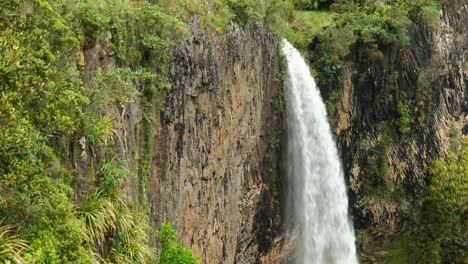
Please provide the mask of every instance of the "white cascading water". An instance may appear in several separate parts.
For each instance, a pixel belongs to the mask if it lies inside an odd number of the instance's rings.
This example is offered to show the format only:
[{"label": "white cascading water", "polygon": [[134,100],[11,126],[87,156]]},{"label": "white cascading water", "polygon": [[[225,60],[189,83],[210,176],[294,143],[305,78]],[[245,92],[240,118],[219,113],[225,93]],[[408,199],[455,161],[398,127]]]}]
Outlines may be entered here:
[{"label": "white cascading water", "polygon": [[293,221],[292,225],[296,227],[297,233],[296,264],[358,264],[356,253],[354,231],[348,215],[348,202],[346,188],[343,173],[336,146],[333,140],[327,118],[326,109],[316,85],[307,65],[297,50],[287,41],[283,40],[282,51],[287,61],[287,74],[285,82],[285,96],[287,120],[287,152],[288,204],[289,210],[288,215],[293,216]]}]

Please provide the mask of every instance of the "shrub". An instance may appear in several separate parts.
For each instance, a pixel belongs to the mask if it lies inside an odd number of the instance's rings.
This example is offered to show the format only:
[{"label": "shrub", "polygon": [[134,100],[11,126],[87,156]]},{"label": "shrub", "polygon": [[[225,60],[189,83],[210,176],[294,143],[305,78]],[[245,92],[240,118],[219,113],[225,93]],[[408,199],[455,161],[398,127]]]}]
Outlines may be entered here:
[{"label": "shrub", "polygon": [[86,226],[86,239],[89,244],[100,243],[102,242],[106,234],[116,229],[115,223],[116,221],[116,217],[114,205],[112,203],[109,199],[104,199],[100,197],[100,193],[97,192],[87,196],[82,204],[77,211],[77,216],[83,220]]},{"label": "shrub", "polygon": [[397,106],[397,115],[398,113],[397,125],[401,134],[406,134],[410,132],[411,130],[410,126],[412,121],[411,120],[409,108],[407,103],[405,103],[399,102]]},{"label": "shrub", "polygon": [[3,225],[0,221],[0,261],[3,263],[23,263],[22,253],[27,247],[24,240],[19,239],[17,235],[12,234],[13,232],[13,227],[8,225]]},{"label": "shrub", "polygon": [[254,0],[227,0],[227,4],[232,12],[233,12],[234,16],[233,18],[239,25],[244,26],[251,20],[256,19],[260,16],[257,9],[255,9],[255,5],[256,1]]},{"label": "shrub", "polygon": [[162,224],[161,230],[157,232],[157,236],[159,237],[162,247],[158,264],[171,264],[176,263],[193,264],[197,264],[201,262],[197,258],[193,256],[191,250],[184,248],[180,243],[176,242],[177,235],[176,231],[172,229],[170,221]]},{"label": "shrub", "polygon": [[446,160],[441,158],[435,160],[430,170],[430,180],[427,193],[423,199],[423,204],[417,215],[417,220],[414,241],[417,246],[415,250],[413,258],[419,262],[428,263],[451,263],[458,264],[465,263],[467,256],[464,243],[467,237],[466,228],[466,217],[468,213],[468,207],[466,203],[468,199],[468,179],[465,174],[468,170],[468,140],[463,140],[461,149],[457,152],[449,152],[448,156]]},{"label": "shrub", "polygon": [[327,0],[293,0],[293,2],[296,8],[299,9],[318,9],[320,4],[326,3],[327,5],[328,3],[333,1]]},{"label": "shrub", "polygon": [[318,10],[320,11],[294,11],[286,26],[283,31],[283,34],[288,41],[292,43],[297,49],[304,51],[307,47],[311,43],[313,39],[322,29],[324,27],[331,23],[332,15],[331,11]]},{"label": "shrub", "polygon": [[159,58],[164,61],[168,59],[166,49],[172,45],[174,41],[185,35],[187,31],[187,26],[182,21],[178,19],[174,10],[144,1],[129,2],[121,0],[104,1],[100,0],[88,0],[81,3],[80,10],[81,23],[89,44],[103,33],[107,31],[111,33],[111,41],[113,49],[116,53],[120,64],[126,66],[132,66],[141,65],[143,59],[142,52],[148,52],[154,57]]},{"label": "shrub", "polygon": [[114,203],[116,218],[116,228],[115,232],[112,232],[110,237],[111,247],[109,250],[107,257],[107,262],[120,264],[131,263],[154,263],[154,254],[153,250],[149,245],[149,237],[150,227],[146,218],[132,211],[125,203]]},{"label": "shrub", "polygon": [[188,0],[185,7],[191,13],[200,14],[205,25],[215,29],[216,32],[221,33],[225,32],[229,27],[229,22],[233,21],[243,27],[244,26],[251,22],[258,22],[262,23],[272,31],[278,33],[282,31],[285,23],[291,16],[293,9],[292,1],[286,0],[216,0],[212,1]]},{"label": "shrub", "polygon": [[335,73],[342,66],[350,53],[350,50],[354,50],[356,54],[365,54],[360,59],[366,60],[372,62],[379,63],[383,62],[383,51],[389,48],[398,49],[408,44],[409,42],[408,32],[413,24],[408,13],[408,9],[398,3],[389,1],[378,4],[373,1],[366,0],[362,1],[344,1],[343,0],[332,3],[331,8],[335,13],[329,26],[319,33],[317,35],[313,42],[311,53],[311,59],[312,65],[318,73],[319,86],[325,87],[331,84]]},{"label": "shrub", "polygon": [[96,245],[102,250],[98,252],[94,250],[92,255],[104,263],[151,263],[154,259],[154,253],[149,244],[149,236],[150,228],[147,219],[138,213],[132,210],[122,196],[115,197],[111,197],[99,191],[87,197],[77,212],[78,217],[86,224],[86,243],[91,248]]},{"label": "shrub", "polygon": [[84,243],[86,236],[84,223],[75,217],[73,203],[69,200],[72,193],[71,188],[63,185],[52,185],[49,183],[45,183],[42,192],[44,196],[36,199],[31,202],[31,208],[28,212],[29,217],[26,221],[26,227],[22,235],[29,240],[32,241],[26,253],[25,258],[28,262],[41,263],[89,263],[90,259],[87,249]]},{"label": "shrub", "polygon": [[118,199],[122,194],[122,190],[123,184],[129,177],[133,176],[132,172],[125,168],[122,162],[118,161],[110,160],[112,161],[105,162],[102,166],[98,171],[98,187],[100,191],[104,195],[108,196],[112,199]]},{"label": "shrub", "polygon": [[381,143],[370,151],[368,162],[365,172],[365,178],[363,181],[364,192],[370,196],[374,197],[383,198],[391,198],[391,194],[395,191],[395,185],[391,180],[389,176],[390,172],[390,167],[388,161],[388,147],[385,143]]},{"label": "shrub", "polygon": [[439,19],[440,0],[421,0],[417,1],[407,0],[395,0],[395,5],[404,10],[408,13],[409,18],[415,23],[419,25],[426,26],[432,26],[438,23]]}]

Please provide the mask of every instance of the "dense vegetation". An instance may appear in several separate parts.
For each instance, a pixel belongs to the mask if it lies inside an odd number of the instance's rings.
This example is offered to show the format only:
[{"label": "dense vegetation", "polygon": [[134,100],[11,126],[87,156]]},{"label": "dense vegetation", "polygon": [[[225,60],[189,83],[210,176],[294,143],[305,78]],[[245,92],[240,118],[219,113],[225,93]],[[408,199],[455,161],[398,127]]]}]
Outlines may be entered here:
[{"label": "dense vegetation", "polygon": [[468,236],[467,222],[468,208],[466,201],[468,201],[468,180],[467,176],[468,168],[468,140],[461,141],[461,146],[455,147],[454,151],[449,153],[446,160],[440,158],[435,161],[430,171],[431,177],[429,187],[420,212],[416,217],[416,230],[417,234],[415,237],[418,255],[414,259],[418,259],[428,263],[465,263],[468,258],[466,250],[466,240]]},{"label": "dense vegetation", "polygon": [[378,4],[371,0],[355,1],[340,1],[335,1],[330,7],[335,13],[332,24],[319,33],[315,41],[315,45],[311,60],[319,78],[319,85],[325,87],[343,64],[343,60],[350,54],[352,48],[354,53],[360,54],[370,62],[381,61],[384,55],[382,51],[392,47],[398,49],[410,43],[408,33],[412,28],[420,26],[431,26],[438,22],[439,1],[433,0],[412,1],[408,0],[396,0]]},{"label": "dense vegetation", "polygon": [[428,189],[422,199],[422,206],[412,214],[411,220],[405,227],[403,232],[390,248],[390,255],[381,260],[385,263],[421,263],[438,264],[442,263],[459,264],[466,263],[468,258],[466,249],[467,229],[466,217],[468,213],[468,207],[466,203],[468,199],[468,180],[466,172],[468,171],[468,140],[464,139],[450,151],[446,159],[440,158],[433,163],[430,172],[430,180]]},{"label": "dense vegetation", "polygon": [[[28,1],[2,1],[0,11],[0,175],[0,261],[9,263],[151,263],[156,254],[150,246],[150,232],[148,217],[143,209],[139,209],[129,202],[122,189],[126,181],[136,173],[127,169],[115,154],[112,148],[113,129],[117,121],[103,115],[100,110],[116,104],[121,105],[128,103],[141,94],[157,94],[162,97],[167,86],[164,80],[164,70],[169,59],[166,51],[176,39],[184,35],[186,27],[173,9],[143,1],[130,3],[126,1],[48,1],[44,0]],[[110,45],[117,56],[117,69],[100,72],[96,72],[86,89],[82,80],[82,69],[80,59],[84,49],[92,45],[105,32],[112,34]],[[96,169],[90,168],[86,175],[66,164],[65,154],[60,152],[60,146],[79,141],[91,143],[94,149],[100,149],[105,156]],[[95,175],[94,183],[87,193],[77,192],[76,185],[85,184],[89,175]],[[157,58],[158,66],[148,62],[144,58]]]},{"label": "dense vegetation", "polygon": [[[118,119],[105,114],[107,109],[124,109],[138,97],[145,113],[138,133],[151,133],[149,128],[157,124],[157,112],[169,87],[165,79],[169,59],[168,50],[188,32],[185,22],[195,13],[202,18],[203,25],[223,34],[229,27],[232,20],[242,27],[251,21],[256,21],[278,31],[288,18],[292,8],[292,2],[280,0],[153,1],[97,0],[73,1],[57,0],[1,1],[0,12],[0,200],[0,261],[16,263],[149,263],[154,261],[156,254],[149,244],[156,236],[150,230],[145,186],[154,149],[151,140],[140,142],[144,153],[137,153],[138,166],[131,171],[114,149],[115,127],[122,125]],[[162,247],[160,263],[197,263],[191,252],[175,242],[176,234],[169,225],[164,225],[158,234]],[[96,70],[91,76],[86,75],[84,58],[86,50],[94,47],[97,43],[111,47],[116,66]],[[67,154],[72,151],[65,146],[88,148],[102,156],[93,166],[84,171],[72,165],[79,157]],[[136,178],[139,200],[130,202],[123,188]]]},{"label": "dense vegetation", "polygon": [[[147,128],[157,124],[157,110],[169,88],[165,78],[169,61],[169,49],[188,32],[186,22],[195,14],[201,18],[203,25],[221,34],[228,30],[232,20],[242,27],[253,21],[263,24],[275,32],[283,35],[303,51],[313,46],[312,64],[319,76],[320,85],[327,86],[353,49],[371,62],[382,60],[384,49],[397,49],[409,43],[408,32],[416,26],[431,26],[437,23],[439,3],[434,0],[393,0],[377,5],[373,1],[281,0],[146,1],[100,0],[71,1],[63,0],[13,0],[0,2],[0,263],[151,263],[156,261],[156,250],[149,245],[156,236],[161,245],[159,263],[199,263],[191,252],[176,241],[176,233],[167,222],[156,235],[150,228],[145,187],[153,149],[150,141],[142,143],[143,153],[139,153],[137,168],[131,171],[115,152],[113,142],[119,121],[102,113],[108,108],[122,107],[138,98],[143,106],[142,133],[152,133]],[[424,263],[462,263],[466,258],[463,245],[466,234],[466,189],[459,188],[467,185],[464,175],[468,168],[468,144],[464,144],[446,160],[438,159],[431,170],[431,183],[422,207],[413,219],[419,228],[411,230],[417,248],[403,257],[415,261],[424,256]],[[85,84],[82,60],[84,51],[94,46],[97,41],[109,45],[115,56],[115,68],[96,71]],[[393,191],[394,187],[387,177],[389,165],[385,163],[387,150],[386,145],[375,148],[375,165],[369,168],[369,175],[376,175],[368,180],[369,193]],[[90,144],[103,158],[85,173],[74,167],[63,146],[76,144]],[[407,102],[403,100],[396,107],[397,120],[395,124],[400,134],[410,133],[412,121]],[[137,180],[139,201],[130,202],[123,189],[132,178]],[[332,98],[336,99],[340,93],[334,91]],[[420,252],[433,252],[426,256]]]}]

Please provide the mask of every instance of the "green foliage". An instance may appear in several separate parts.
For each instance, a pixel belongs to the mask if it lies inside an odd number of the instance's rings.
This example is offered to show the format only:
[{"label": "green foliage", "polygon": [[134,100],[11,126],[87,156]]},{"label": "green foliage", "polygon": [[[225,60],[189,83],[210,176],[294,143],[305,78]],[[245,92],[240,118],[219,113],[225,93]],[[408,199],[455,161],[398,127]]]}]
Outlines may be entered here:
[{"label": "green foliage", "polygon": [[[110,45],[117,56],[118,68],[96,72],[88,90],[86,94],[90,99],[91,104],[88,111],[99,112],[105,109],[117,107],[122,117],[126,111],[126,105],[133,102],[140,96],[144,117],[138,134],[142,133],[153,128],[157,119],[159,109],[153,105],[160,105],[169,87],[165,79],[168,64],[170,59],[169,50],[177,40],[186,35],[188,26],[179,19],[179,6],[168,4],[154,4],[147,1],[134,1],[130,2],[121,0],[106,1],[98,0],[89,0],[81,3],[81,19],[88,44],[92,43],[97,39]],[[84,131],[89,141],[106,147],[112,142],[111,137],[115,134],[113,127],[121,125],[121,116],[111,118],[101,117],[97,123],[94,115],[84,117]],[[124,165],[111,163],[104,164],[98,174],[100,187],[108,196],[115,197],[120,195],[120,182],[131,173],[121,169]],[[144,197],[146,192],[144,184],[149,169],[148,162],[152,157],[147,154],[152,148],[152,144],[144,142],[144,154],[138,157],[138,190],[139,196]],[[146,140],[151,142],[149,134]]]},{"label": "green foliage", "polygon": [[407,44],[409,40],[407,33],[407,27],[409,26],[410,22],[407,17],[407,13],[396,6],[388,5],[377,5],[367,2],[360,4],[355,3],[351,1],[341,3],[339,2],[332,5],[333,10],[339,14],[335,22],[338,29],[345,25],[349,25],[351,30],[357,37],[357,41],[363,45],[367,45],[371,43],[375,43],[379,45],[392,45]]},{"label": "green foliage", "polygon": [[397,125],[401,134],[406,134],[410,132],[411,131],[411,127],[410,126],[412,122],[411,120],[409,108],[407,103],[405,103],[399,102],[397,106],[397,115],[398,113]]},{"label": "green foliage", "polygon": [[392,170],[389,161],[389,155],[391,147],[399,140],[399,135],[395,126],[390,122],[382,122],[378,127],[381,135],[380,142],[374,147],[369,150],[366,164],[363,168],[364,175],[362,189],[367,198],[367,201],[372,203],[384,201],[388,204],[397,204],[401,208],[408,206],[408,201],[405,199],[406,195],[404,186],[400,183],[396,182],[390,178]]},{"label": "green foliage", "polygon": [[286,20],[290,18],[292,10],[292,4],[287,0],[224,0],[222,5],[226,5],[231,15],[231,19],[241,26],[243,26],[252,21],[257,21],[261,22],[275,32],[278,32],[286,21]]},{"label": "green foliage", "polygon": [[439,22],[439,18],[440,0],[420,0],[416,1],[410,0],[396,0],[395,5],[407,12],[410,19],[417,24],[420,25],[434,26]]},{"label": "green foliage", "polygon": [[244,26],[249,22],[249,20],[255,19],[259,17],[259,15],[258,10],[255,9],[255,5],[257,1],[253,0],[226,0],[226,3],[233,14],[233,18],[239,25]]},{"label": "green foliage", "polygon": [[293,9],[293,3],[289,0],[215,0],[211,1],[193,0],[187,0],[184,7],[190,13],[195,13],[200,15],[204,24],[214,29],[216,32],[221,33],[225,32],[229,27],[230,21],[234,21],[242,27],[251,22],[261,22],[271,30],[274,32],[281,32],[285,23],[291,16]]},{"label": "green foliage", "polygon": [[[278,50],[279,63],[280,71],[275,78],[277,83],[281,83],[282,84],[284,81],[284,75],[287,74],[287,64],[286,57],[280,52],[281,48],[279,47],[283,44],[279,43],[278,44]],[[284,111],[285,107],[284,96],[284,85],[279,85],[277,87],[277,92],[278,92],[275,99],[275,111],[280,114]]]},{"label": "green foliage", "polygon": [[83,129],[87,139],[92,143],[100,144],[106,146],[110,138],[114,132],[114,122],[110,118],[105,116],[101,116],[97,121],[92,114],[88,113],[83,116]]},{"label": "green foliage", "polygon": [[19,231],[18,236],[29,244],[24,257],[27,262],[44,263],[83,263],[88,259],[86,249],[82,246],[83,238],[83,226],[74,214],[71,189],[63,184],[65,174],[56,172],[52,167],[53,155],[47,145],[48,137],[68,137],[78,130],[83,112],[82,108],[89,102],[84,95],[75,62],[79,39],[72,30],[73,23],[69,19],[70,11],[65,3],[60,1],[38,1],[33,2],[11,1],[2,7],[2,15],[0,19],[0,50],[3,55],[0,59],[0,143],[1,147],[0,156],[0,190],[4,199],[0,208],[0,216]]},{"label": "green foliage", "polygon": [[327,0],[293,0],[293,1],[295,8],[300,9],[318,9],[320,4],[324,3],[329,4],[333,1]]},{"label": "green foliage", "polygon": [[108,29],[108,26],[111,20],[111,18],[104,13],[99,11],[104,10],[106,3],[102,1],[90,1],[81,3],[81,9],[82,13],[80,17],[82,21],[81,23],[88,38],[92,38],[95,39],[99,37],[104,31]]},{"label": "green foliage", "polygon": [[385,198],[389,198],[395,187],[393,182],[389,178],[390,169],[388,161],[388,147],[386,143],[382,143],[377,146],[370,152],[369,163],[366,169],[366,176],[363,182],[364,192],[368,195],[374,197]]},{"label": "green foliage", "polygon": [[318,40],[313,47],[313,52],[311,55],[311,62],[313,67],[317,72],[318,78],[318,84],[322,87],[326,87],[331,81],[336,72],[337,68],[342,65],[342,61],[350,52],[350,48],[356,41],[358,37],[353,33],[351,25],[345,24],[338,28],[338,27],[329,26],[322,31],[318,33],[316,39]]},{"label": "green foliage", "polygon": [[[154,261],[154,253],[149,244],[149,232],[150,228],[147,219],[130,208],[124,200],[120,193],[113,193],[113,195],[109,195],[107,187],[102,187],[93,194],[88,196],[82,204],[77,213],[78,217],[86,224],[86,243],[90,246],[98,245],[101,247],[107,244],[107,249],[104,253],[105,258],[101,256],[99,252],[95,252],[91,255],[98,257],[100,263],[150,263]],[[111,172],[118,169],[110,168]]]},{"label": "green foliage", "polygon": [[422,206],[416,210],[400,237],[391,247],[389,257],[384,258],[383,263],[396,263],[463,264],[468,260],[468,256],[466,252],[466,243],[468,236],[466,217],[468,213],[468,207],[466,203],[468,199],[468,180],[467,176],[468,166],[468,140],[464,139],[458,150],[449,152],[446,159],[439,158],[434,161],[430,169],[430,178],[426,194],[421,198]]},{"label": "green foliage", "polygon": [[[17,14],[16,11],[21,11],[22,6],[19,2],[11,6],[12,10],[4,10],[7,14],[0,19],[0,30],[3,34],[0,38],[0,51],[3,55],[0,60],[0,89],[4,95],[15,108],[25,110],[34,108],[34,112],[25,111],[21,113],[24,119],[32,121],[40,131],[49,134],[71,134],[78,126],[82,112],[81,107],[89,102],[83,95],[81,84],[74,60],[77,48],[77,38],[65,24],[65,20],[57,14],[53,8],[60,4],[51,5],[47,2],[37,1],[31,8],[35,8],[35,13],[30,15]],[[50,29],[49,25],[56,25]]]},{"label": "green foliage", "polygon": [[13,235],[13,227],[8,225],[3,225],[0,221],[0,262],[5,263],[23,263],[22,253],[27,247],[24,240],[18,239],[18,235]]},{"label": "green foliage", "polygon": [[175,11],[144,1],[134,1],[130,2],[122,0],[103,1],[101,0],[88,0],[81,3],[80,16],[84,31],[89,43],[99,37],[105,32],[111,33],[111,43],[121,65],[130,66],[142,65],[143,53],[148,53],[154,57],[166,60],[168,59],[166,51],[173,43],[173,41],[186,34],[187,28],[185,24],[177,18]]},{"label": "green foliage", "polygon": [[276,97],[275,104],[275,111],[280,114],[284,112],[285,107],[284,96],[284,91],[281,89]]},{"label": "green foliage", "polygon": [[337,99],[339,98],[339,91],[337,90],[333,90],[330,94],[328,98],[325,103],[328,115],[330,115],[330,116],[334,114],[336,110],[336,107],[335,107]]},{"label": "green foliage", "polygon": [[108,232],[115,231],[116,227],[115,225],[116,219],[115,209],[113,203],[108,199],[102,199],[100,193],[96,193],[88,195],[80,207],[77,211],[77,214],[79,218],[83,219],[86,226],[86,241],[91,244],[96,243],[102,242],[105,236]]},{"label": "green foliage", "polygon": [[450,141],[450,149],[452,152],[456,152],[461,148],[462,144],[462,138],[463,140],[461,129],[458,128],[455,124],[451,124],[450,127],[449,133]]},{"label": "green foliage", "polygon": [[319,85],[324,87],[330,85],[334,75],[343,64],[349,54],[351,49],[361,55],[360,60],[375,63],[382,63],[384,59],[383,51],[390,48],[399,49],[409,43],[408,32],[416,26],[432,25],[438,21],[438,3],[434,0],[422,0],[418,1],[406,0],[400,0],[377,2],[369,0],[357,1],[340,0],[333,3],[330,8],[335,12],[330,25],[318,33],[313,45],[311,61],[319,76]]},{"label": "green foliage", "polygon": [[158,264],[171,264],[175,263],[192,264],[196,264],[200,263],[199,259],[193,256],[191,250],[184,248],[181,244],[176,241],[177,237],[176,231],[172,229],[170,221],[162,224],[161,230],[157,232],[157,235],[160,240],[162,247]]},{"label": "green foliage", "polygon": [[150,227],[148,223],[148,220],[141,215],[135,213],[124,203],[116,201],[114,204],[116,219],[115,225],[116,227],[115,231],[111,233],[110,241],[112,246],[109,250],[106,261],[108,263],[154,263],[154,254],[153,250],[149,245],[149,235]]},{"label": "green foliage", "polygon": [[102,194],[108,196],[113,199],[116,199],[121,196],[122,188],[124,181],[128,179],[133,174],[129,170],[124,167],[119,161],[113,161],[104,163],[101,168],[98,172],[98,185],[101,192],[102,190]]},{"label": "green foliage", "polygon": [[85,227],[82,221],[75,217],[74,207],[70,199],[72,194],[71,188],[63,185],[50,185],[50,183],[44,182],[44,190],[41,192],[43,196],[35,199],[31,202],[31,207],[27,212],[29,216],[25,224],[26,228],[23,232],[23,236],[32,242],[27,251],[25,257],[26,261],[37,263],[89,263],[90,259],[87,250],[83,245],[85,237]]},{"label": "green foliage", "polygon": [[182,8],[186,10],[190,15],[194,14],[198,14],[201,18],[203,25],[207,26],[214,30],[218,33],[222,33],[229,27],[229,23],[233,18],[234,14],[230,9],[228,5],[225,4],[224,0],[205,1],[199,0],[185,0]]},{"label": "green foliage", "polygon": [[90,100],[91,104],[101,109],[105,109],[117,104],[123,105],[133,103],[136,97],[141,96],[141,94],[136,87],[148,85],[150,86],[155,85],[164,85],[164,81],[161,80],[161,76],[142,67],[138,67],[134,69],[128,68],[118,68],[101,73],[96,71],[94,80],[96,86],[88,90],[86,94]]},{"label": "green foliage", "polygon": [[292,18],[288,21],[287,26],[283,29],[283,34],[287,40],[300,50],[305,50],[312,41],[315,36],[326,26],[332,22],[332,12],[325,10],[318,10],[316,11],[297,11],[293,12]]},{"label": "green foliage", "polygon": [[284,32],[284,30],[287,26],[287,22],[293,18],[293,12],[294,10],[292,2],[288,0],[262,0],[264,1],[259,1],[260,5],[259,7],[260,13],[261,22],[273,32],[278,33]]},{"label": "green foliage", "polygon": [[[8,227],[0,226],[0,262],[14,261],[23,258],[28,263],[152,263],[154,253],[149,246],[149,229],[148,220],[133,209],[122,195],[123,184],[131,174],[119,161],[107,158],[113,155],[110,146],[116,120],[100,114],[103,109],[118,106],[123,108],[140,96],[151,98],[163,96],[168,87],[164,78],[169,60],[168,49],[187,31],[186,25],[180,21],[175,10],[145,1],[105,1],[93,0],[78,2],[62,0],[40,0],[28,1],[15,0],[3,2],[0,11],[0,105],[0,214]],[[78,142],[82,139],[104,153],[104,161],[97,172],[90,168],[90,175],[97,175],[97,190],[80,202],[73,200],[83,194],[81,190],[76,196],[70,186],[72,182],[72,172],[66,169],[54,147],[57,142]],[[105,45],[110,45],[118,61],[118,67],[97,72],[88,83],[86,91],[81,80],[82,69],[78,67],[78,56],[83,44],[90,45],[98,39]],[[79,181],[80,175],[74,171],[73,181]],[[17,232],[17,237],[8,235],[13,229]]]},{"label": "green foliage", "polygon": [[468,256],[465,251],[466,247],[465,243],[468,237],[468,230],[466,224],[466,217],[468,213],[468,180],[467,176],[468,166],[468,140],[463,140],[461,148],[456,152],[449,152],[447,160],[437,159],[433,164],[430,171],[431,176],[427,194],[424,200],[419,219],[420,228],[418,231],[420,235],[417,242],[420,247],[420,260],[426,263],[466,263]]}]

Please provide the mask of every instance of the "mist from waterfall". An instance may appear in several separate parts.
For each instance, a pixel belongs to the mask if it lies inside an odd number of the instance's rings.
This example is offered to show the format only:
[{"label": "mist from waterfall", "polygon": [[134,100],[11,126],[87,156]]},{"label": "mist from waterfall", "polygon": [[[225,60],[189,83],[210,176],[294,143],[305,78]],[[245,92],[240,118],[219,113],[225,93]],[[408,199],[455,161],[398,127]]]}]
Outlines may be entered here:
[{"label": "mist from waterfall", "polygon": [[286,170],[288,182],[287,201],[288,214],[292,219],[290,226],[296,228],[297,233],[296,264],[358,264],[356,253],[354,231],[348,213],[348,201],[346,187],[343,172],[335,143],[334,143],[327,117],[326,109],[314,80],[305,61],[297,50],[287,41],[283,39],[282,52],[287,62],[287,75],[285,79],[285,93],[287,128],[287,145]]}]

